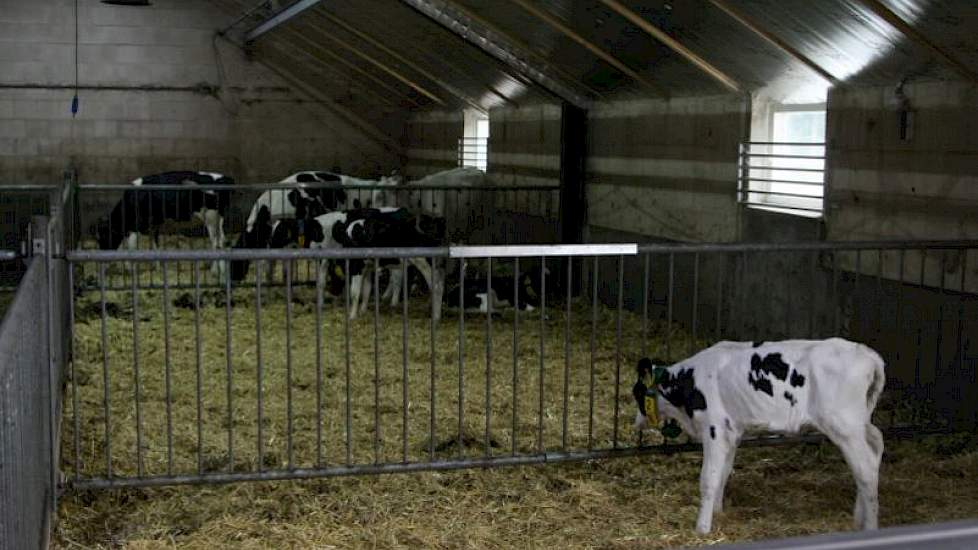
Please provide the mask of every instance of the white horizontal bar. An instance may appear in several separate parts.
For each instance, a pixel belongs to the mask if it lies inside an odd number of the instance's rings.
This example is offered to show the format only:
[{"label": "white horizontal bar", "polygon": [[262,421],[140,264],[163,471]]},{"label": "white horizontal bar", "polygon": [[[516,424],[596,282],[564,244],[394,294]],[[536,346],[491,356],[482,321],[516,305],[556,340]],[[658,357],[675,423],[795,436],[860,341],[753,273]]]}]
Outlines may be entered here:
[{"label": "white horizontal bar", "polygon": [[449,247],[449,258],[503,258],[526,257],[575,256],[600,256],[637,255],[637,244],[599,244],[589,245],[507,245],[485,246],[455,246]]}]

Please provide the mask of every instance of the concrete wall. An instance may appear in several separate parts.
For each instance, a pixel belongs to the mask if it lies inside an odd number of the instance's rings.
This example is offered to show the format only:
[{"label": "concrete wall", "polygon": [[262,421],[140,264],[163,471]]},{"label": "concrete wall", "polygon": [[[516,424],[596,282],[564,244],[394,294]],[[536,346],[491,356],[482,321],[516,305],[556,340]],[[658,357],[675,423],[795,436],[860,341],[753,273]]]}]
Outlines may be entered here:
[{"label": "concrete wall", "polygon": [[[368,175],[384,173],[399,165],[397,154],[376,142],[321,102],[302,95],[259,63],[248,62],[237,48],[222,41],[212,44],[213,32],[232,18],[209,2],[182,0],[157,0],[148,8],[109,6],[95,0],[79,0],[78,76],[81,85],[103,89],[82,89],[77,117],[70,116],[72,90],[59,88],[74,83],[74,4],[69,0],[1,0],[0,5],[0,183],[47,183],[60,181],[62,172],[73,161],[82,182],[125,182],[147,173],[175,169],[204,169],[228,172],[242,182],[276,181],[296,169],[338,167],[349,173]],[[220,93],[194,93],[195,87],[220,89]]]},{"label": "concrete wall", "polygon": [[430,174],[458,166],[458,140],[463,137],[464,121],[462,111],[418,113],[407,121],[402,142],[405,149],[406,160],[404,168],[405,175],[411,179],[418,179]]},{"label": "concrete wall", "polygon": [[[946,239],[978,238],[978,217],[974,215],[978,197],[978,85],[957,82],[917,82],[906,85],[904,90],[914,117],[912,134],[906,141],[900,137],[900,104],[892,87],[846,88],[832,91],[829,96],[827,169],[828,187],[827,214],[828,238],[833,240]],[[949,288],[960,288],[962,258],[958,255],[930,254],[926,260],[924,279],[926,286],[939,287],[943,276]],[[969,292],[978,290],[978,254],[968,257],[966,279]],[[908,255],[904,269],[906,276],[913,280],[920,279],[920,256]],[[882,265],[883,277],[897,278],[900,271],[899,262],[894,258]],[[870,273],[876,273],[875,261],[871,259],[862,267]]]},{"label": "concrete wall", "polygon": [[595,106],[589,115],[588,197],[589,223],[593,226],[652,237],[684,241],[735,241],[738,233],[736,190],[738,144],[743,139],[748,105],[744,96],[729,95],[709,97],[607,103]]}]

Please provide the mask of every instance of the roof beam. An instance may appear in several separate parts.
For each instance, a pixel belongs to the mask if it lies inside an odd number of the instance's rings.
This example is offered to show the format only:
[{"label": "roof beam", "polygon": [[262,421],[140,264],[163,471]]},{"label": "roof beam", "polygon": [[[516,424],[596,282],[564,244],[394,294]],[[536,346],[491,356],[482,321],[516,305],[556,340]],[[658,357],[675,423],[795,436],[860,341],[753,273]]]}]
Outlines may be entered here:
[{"label": "roof beam", "polygon": [[528,62],[498,34],[482,26],[441,0],[401,0],[402,2],[476,46],[489,55],[528,77],[535,83],[560,98],[580,108],[588,108],[590,100],[537,68]]},{"label": "roof beam", "polygon": [[482,27],[500,36],[509,43],[536,58],[537,62],[552,70],[567,81],[575,83],[596,97],[602,98],[602,94],[596,89],[580,81],[578,77],[570,74],[554,62],[545,54],[496,25],[480,16],[454,0],[442,0],[447,4]]},{"label": "roof beam", "polygon": [[664,97],[668,95],[661,87],[642,76],[619,60],[611,54],[585,38],[563,23],[556,17],[525,0],[509,0],[556,29],[623,73],[649,90]]},{"label": "roof beam", "polygon": [[599,0],[611,10],[620,15],[645,32],[697,67],[732,92],[741,92],[741,87],[737,81],[693,52],[682,44],[632,10],[615,0]]},{"label": "roof beam", "polygon": [[317,5],[322,0],[300,0],[295,3],[271,16],[247,32],[245,36],[246,43],[252,42],[262,35],[285,23],[305,11]]},{"label": "roof beam", "polygon": [[837,85],[841,82],[827,71],[779,37],[769,32],[731,6],[726,0],[707,0],[712,4],[726,13],[745,27],[753,32],[757,35],[802,63],[818,74],[833,85]]},{"label": "roof beam", "polygon": [[929,51],[944,63],[972,82],[978,82],[978,75],[965,65],[953,57],[926,37],[894,12],[878,0],[860,0],[864,5],[885,21],[918,45]]},{"label": "roof beam", "polygon": [[[327,20],[345,30],[354,36],[376,48],[420,74],[453,95],[458,99],[484,114],[488,111],[473,98],[425,69],[366,33],[354,27],[333,14],[320,9],[320,14]],[[501,99],[508,102],[512,101],[500,94]],[[498,94],[492,87],[488,87],[489,91]]]}]

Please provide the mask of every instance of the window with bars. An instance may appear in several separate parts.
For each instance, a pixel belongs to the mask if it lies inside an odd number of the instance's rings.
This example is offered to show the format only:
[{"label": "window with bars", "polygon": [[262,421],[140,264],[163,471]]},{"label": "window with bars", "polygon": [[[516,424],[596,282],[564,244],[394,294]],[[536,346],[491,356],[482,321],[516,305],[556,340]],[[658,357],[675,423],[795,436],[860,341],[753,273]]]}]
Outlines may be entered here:
[{"label": "window with bars", "polygon": [[773,111],[769,123],[770,141],[749,141],[741,145],[738,193],[739,201],[749,207],[819,218],[823,214],[825,147],[825,122],[826,114],[824,107],[820,109],[789,109]]},{"label": "window with bars", "polygon": [[483,171],[487,171],[488,155],[489,121],[484,115],[473,119],[467,118],[464,130],[464,136],[458,142],[458,167],[473,167]]}]

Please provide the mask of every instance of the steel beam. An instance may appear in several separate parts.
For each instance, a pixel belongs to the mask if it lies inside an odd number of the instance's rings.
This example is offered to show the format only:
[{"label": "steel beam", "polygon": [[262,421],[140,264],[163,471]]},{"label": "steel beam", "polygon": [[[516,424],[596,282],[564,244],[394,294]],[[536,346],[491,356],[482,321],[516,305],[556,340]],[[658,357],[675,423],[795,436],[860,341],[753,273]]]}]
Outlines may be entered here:
[{"label": "steel beam", "polygon": [[726,13],[736,21],[768,42],[802,63],[818,74],[833,85],[839,85],[839,80],[819,65],[779,37],[766,30],[733,7],[725,0],[707,0],[712,4]]},{"label": "steel beam", "polygon": [[539,69],[527,61],[499,35],[479,25],[469,17],[440,0],[400,0],[430,19],[456,34],[494,58],[511,67],[554,95],[580,108],[588,108],[590,100]]},{"label": "steel beam", "polygon": [[657,95],[665,97],[669,95],[663,88],[647,79],[605,50],[579,34],[550,13],[526,0],[509,0],[554,28],[618,70]]},{"label": "steel beam", "polygon": [[320,3],[322,0],[299,0],[299,1],[276,13],[247,32],[245,36],[246,43],[252,42],[262,35],[287,22],[298,15]]},{"label": "steel beam", "polygon": [[608,8],[620,15],[678,54],[731,91],[740,93],[741,87],[736,80],[711,64],[638,14],[616,0],[601,0]]}]

